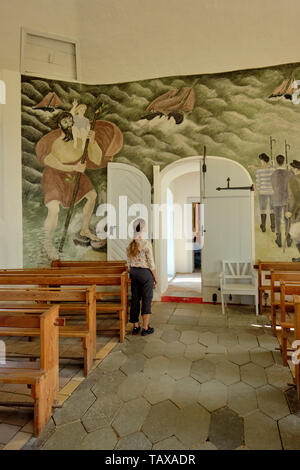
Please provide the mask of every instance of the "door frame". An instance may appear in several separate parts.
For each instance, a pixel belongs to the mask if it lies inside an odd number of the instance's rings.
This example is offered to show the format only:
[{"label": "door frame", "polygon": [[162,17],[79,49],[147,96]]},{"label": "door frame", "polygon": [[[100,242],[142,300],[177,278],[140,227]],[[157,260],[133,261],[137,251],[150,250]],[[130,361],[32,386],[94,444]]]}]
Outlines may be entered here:
[{"label": "door frame", "polygon": [[[153,203],[158,205],[166,203],[166,189],[174,178],[191,172],[200,171],[200,165],[203,160],[203,156],[193,156],[181,158],[168,165],[161,170],[159,165],[153,165]],[[153,220],[153,231],[159,233],[159,237],[154,239],[155,260],[159,279],[159,284],[156,289],[156,300],[159,300],[168,287],[168,279],[166,266],[167,260],[167,251],[166,240],[162,240],[162,219],[160,214],[159,220]],[[254,262],[255,256],[255,250],[254,197],[254,193],[252,190],[250,195],[251,223],[251,257]],[[238,162],[224,157],[214,156],[207,156],[206,160],[225,160],[235,164],[247,175],[249,182],[253,183],[250,175],[246,168]],[[159,222],[159,227],[154,226]]]}]

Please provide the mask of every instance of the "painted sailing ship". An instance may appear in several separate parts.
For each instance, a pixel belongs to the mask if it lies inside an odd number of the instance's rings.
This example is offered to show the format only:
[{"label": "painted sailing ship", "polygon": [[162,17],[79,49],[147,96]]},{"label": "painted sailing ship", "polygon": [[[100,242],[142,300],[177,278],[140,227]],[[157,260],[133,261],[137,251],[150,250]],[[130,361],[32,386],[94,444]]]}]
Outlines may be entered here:
[{"label": "painted sailing ship", "polygon": [[292,95],[298,90],[298,86],[293,76],[289,77],[291,78],[285,79],[284,79],[280,85],[275,88],[269,98],[275,98],[284,96],[287,99],[292,100]]},{"label": "painted sailing ship", "polygon": [[62,104],[62,102],[55,92],[49,92],[42,100],[42,101],[32,108],[50,112],[54,112],[56,108],[59,108]]},{"label": "painted sailing ship", "polygon": [[146,110],[149,114],[144,115],[141,119],[151,120],[158,116],[160,117],[167,116],[169,120],[172,116],[173,117],[177,125],[183,122],[185,112],[190,112],[193,110],[195,103],[195,93],[193,87],[184,87],[180,90],[174,89],[175,90],[170,90],[163,94],[158,97],[150,103]]}]

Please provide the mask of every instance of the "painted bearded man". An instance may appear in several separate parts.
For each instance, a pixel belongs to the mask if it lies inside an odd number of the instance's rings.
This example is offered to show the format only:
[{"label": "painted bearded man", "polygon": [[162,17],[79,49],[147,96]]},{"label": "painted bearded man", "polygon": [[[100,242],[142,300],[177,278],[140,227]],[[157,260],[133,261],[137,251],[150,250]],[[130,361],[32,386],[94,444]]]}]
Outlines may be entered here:
[{"label": "painted bearded man", "polygon": [[52,241],[57,224],[60,205],[67,209],[70,205],[74,190],[76,173],[81,173],[79,189],[75,200],[75,204],[86,198],[85,205],[83,209],[83,220],[80,235],[91,240],[100,240],[90,231],[89,224],[95,205],[97,194],[88,176],[84,173],[86,169],[98,169],[106,167],[108,162],[112,160],[113,156],[122,148],[123,140],[122,134],[118,127],[109,121],[96,121],[94,129],[89,131],[88,136],[89,140],[86,163],[81,164],[82,150],[81,144],[74,148],[72,131],[73,117],[71,113],[63,111],[57,117],[58,128],[48,133],[39,140],[36,147],[36,154],[39,161],[45,168],[43,174],[42,184],[45,197],[44,201],[48,210],[48,214],[44,224],[45,239],[44,246],[50,260],[59,257]]}]

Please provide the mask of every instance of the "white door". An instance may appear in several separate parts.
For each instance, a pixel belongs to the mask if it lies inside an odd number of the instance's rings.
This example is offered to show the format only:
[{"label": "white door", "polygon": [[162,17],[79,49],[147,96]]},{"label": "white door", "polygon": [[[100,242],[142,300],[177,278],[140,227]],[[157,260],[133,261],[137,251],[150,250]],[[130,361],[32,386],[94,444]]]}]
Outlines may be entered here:
[{"label": "white door", "polygon": [[131,238],[130,230],[132,226],[132,222],[138,217],[142,217],[147,221],[148,231],[148,237],[152,239],[152,225],[151,221],[152,217],[151,208],[151,186],[149,181],[145,174],[133,166],[127,164],[117,163],[109,163],[107,175],[107,204],[112,206],[116,210],[108,212],[107,224],[108,228],[107,251],[107,260],[122,260],[126,259],[126,249]]},{"label": "white door", "polygon": [[235,195],[233,191],[225,191],[217,197],[208,197],[205,202],[205,242],[202,251],[202,262],[203,286],[218,286],[222,260],[226,259],[231,260],[252,260],[252,241],[251,226],[252,222],[251,201],[251,192],[245,190],[243,194]]}]

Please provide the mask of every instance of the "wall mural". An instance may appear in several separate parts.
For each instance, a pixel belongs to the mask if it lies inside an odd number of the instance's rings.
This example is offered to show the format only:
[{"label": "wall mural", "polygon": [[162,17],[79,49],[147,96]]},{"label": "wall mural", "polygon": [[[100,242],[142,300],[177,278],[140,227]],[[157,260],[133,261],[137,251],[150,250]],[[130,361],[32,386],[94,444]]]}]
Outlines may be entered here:
[{"label": "wall mural", "polygon": [[95,228],[100,219],[95,215],[97,206],[106,201],[106,168],[109,161],[133,165],[143,171],[152,184],[152,166],[157,163],[162,168],[178,159],[202,154],[204,144],[207,148],[207,154],[236,160],[247,168],[255,184],[255,217],[256,259],[300,261],[300,131],[300,64],[288,65],[211,75],[172,77],[109,85],[89,85],[22,76],[22,135],[24,267],[49,265],[50,260],[57,257],[58,249],[62,247],[65,259],[106,259],[106,242],[97,238]]}]

